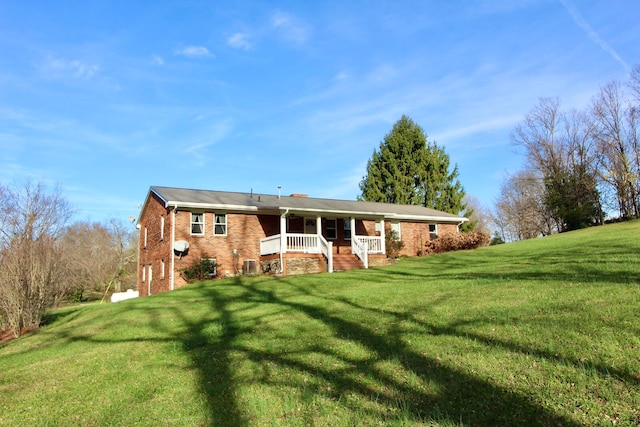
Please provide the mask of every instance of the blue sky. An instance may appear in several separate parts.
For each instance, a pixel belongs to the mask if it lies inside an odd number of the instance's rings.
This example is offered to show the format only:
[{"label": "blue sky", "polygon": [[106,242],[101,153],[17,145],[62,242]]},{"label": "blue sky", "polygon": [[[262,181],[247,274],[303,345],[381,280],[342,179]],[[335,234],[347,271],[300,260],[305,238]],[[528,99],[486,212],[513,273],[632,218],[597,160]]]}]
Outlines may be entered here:
[{"label": "blue sky", "polygon": [[5,185],[30,179],[60,186],[80,219],[101,220],[136,216],[150,185],[278,194],[306,193],[313,197],[355,199],[368,159],[403,113],[411,117],[458,164],[462,186],[488,208],[492,207],[504,175],[519,168],[523,160],[509,142],[513,128],[542,96],[559,96],[565,109],[585,107],[601,87],[613,79],[625,81],[631,68],[640,62],[640,2],[559,0],[497,1],[20,1],[0,1],[0,182]]}]

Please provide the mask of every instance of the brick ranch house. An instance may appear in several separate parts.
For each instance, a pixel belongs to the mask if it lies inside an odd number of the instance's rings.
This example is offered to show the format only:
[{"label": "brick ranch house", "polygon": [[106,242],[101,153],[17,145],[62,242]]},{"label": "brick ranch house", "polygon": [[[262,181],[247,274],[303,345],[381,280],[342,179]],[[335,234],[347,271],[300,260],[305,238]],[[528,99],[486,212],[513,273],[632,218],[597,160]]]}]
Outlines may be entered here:
[{"label": "brick ranch house", "polygon": [[426,241],[442,234],[458,232],[458,227],[468,219],[459,216],[418,206],[313,198],[303,194],[287,196],[188,189],[152,186],[148,193],[139,218],[138,290],[141,296],[172,290],[187,284],[179,272],[204,257],[215,259],[216,267],[211,276],[231,276],[239,274],[270,272],[287,275],[386,265],[385,235],[394,230],[405,245],[400,254],[414,256],[421,252]]}]

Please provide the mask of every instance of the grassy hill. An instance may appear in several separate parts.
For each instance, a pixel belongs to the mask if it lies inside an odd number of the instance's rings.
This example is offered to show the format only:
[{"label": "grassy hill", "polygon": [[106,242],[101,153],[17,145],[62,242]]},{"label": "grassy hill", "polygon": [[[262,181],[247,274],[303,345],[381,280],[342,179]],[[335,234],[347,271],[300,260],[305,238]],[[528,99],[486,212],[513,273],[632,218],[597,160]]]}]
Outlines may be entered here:
[{"label": "grassy hill", "polygon": [[77,306],[53,312],[44,328],[18,340],[0,345],[0,426],[31,425],[275,426],[280,425],[432,425],[515,426],[639,425],[640,413],[640,222],[635,221],[479,250],[403,260],[396,265],[377,269],[283,278],[245,277],[202,283],[157,296],[111,304]]}]

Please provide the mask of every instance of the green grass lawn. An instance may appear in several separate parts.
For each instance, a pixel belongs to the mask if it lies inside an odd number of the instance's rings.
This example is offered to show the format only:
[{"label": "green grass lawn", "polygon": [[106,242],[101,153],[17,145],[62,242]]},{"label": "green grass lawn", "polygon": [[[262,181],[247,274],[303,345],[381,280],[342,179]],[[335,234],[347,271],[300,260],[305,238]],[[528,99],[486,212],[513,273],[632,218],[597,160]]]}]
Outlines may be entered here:
[{"label": "green grass lawn", "polygon": [[403,260],[395,265],[376,269],[292,277],[247,277],[207,282],[156,296],[112,304],[95,304],[65,308],[51,314],[45,327],[18,340],[0,345],[0,425],[15,426],[101,425],[200,426],[297,426],[410,425],[526,426],[636,425],[640,424],[640,222],[635,221],[490,248]]}]

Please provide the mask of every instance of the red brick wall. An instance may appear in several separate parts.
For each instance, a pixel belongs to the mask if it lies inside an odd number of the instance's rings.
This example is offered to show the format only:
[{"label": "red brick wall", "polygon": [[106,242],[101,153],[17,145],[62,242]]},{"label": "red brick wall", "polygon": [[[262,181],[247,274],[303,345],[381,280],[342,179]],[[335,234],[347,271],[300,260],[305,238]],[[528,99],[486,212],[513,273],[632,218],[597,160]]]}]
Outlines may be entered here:
[{"label": "red brick wall", "polygon": [[[147,296],[151,287],[151,294],[170,290],[170,271],[172,251],[171,244],[171,215],[164,205],[152,192],[143,210],[139,223],[139,236],[138,289],[140,296]],[[164,229],[161,233],[162,216],[164,220]],[[151,267],[152,275],[149,281],[149,267]],[[164,261],[164,276],[162,272],[162,265]],[[145,244],[145,229],[146,231],[146,247]],[[145,269],[143,282],[143,269]]]},{"label": "red brick wall", "polygon": [[[429,227],[429,223],[400,222],[401,239],[404,243],[404,248],[400,251],[400,255],[414,256],[423,253],[425,244],[430,238]],[[457,224],[437,224],[437,231],[438,235],[442,235],[457,232]]]},{"label": "red brick wall", "polygon": [[[204,228],[205,232],[203,236],[191,235],[190,231],[191,211],[177,211],[176,217],[175,240],[187,240],[190,245],[187,255],[175,260],[175,288],[186,284],[179,272],[204,256],[216,259],[218,275],[223,277],[241,272],[244,260],[252,259],[258,261],[260,260],[260,239],[279,233],[280,216],[273,216],[237,213],[227,213],[227,236],[214,235],[214,212],[204,212]],[[234,248],[237,252],[237,258],[233,253]]]}]

